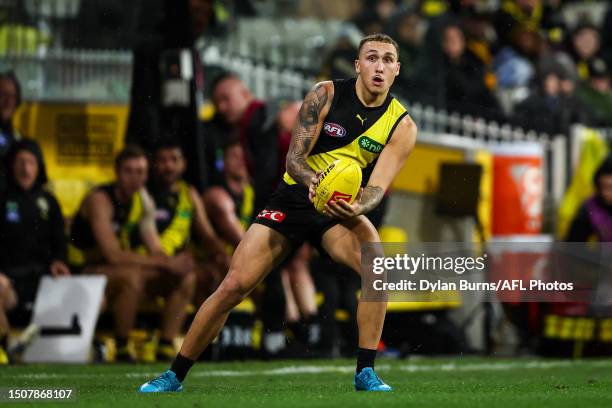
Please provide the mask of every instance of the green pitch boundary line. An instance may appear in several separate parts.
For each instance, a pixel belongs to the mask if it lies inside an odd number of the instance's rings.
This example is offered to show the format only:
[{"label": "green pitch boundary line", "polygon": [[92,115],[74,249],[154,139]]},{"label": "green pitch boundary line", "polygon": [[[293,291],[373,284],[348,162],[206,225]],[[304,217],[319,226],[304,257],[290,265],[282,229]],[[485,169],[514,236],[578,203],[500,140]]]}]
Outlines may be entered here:
[{"label": "green pitch boundary line", "polygon": [[[581,366],[594,367],[612,367],[612,359],[608,360],[584,361],[545,361],[485,363],[408,364],[396,365],[381,364],[376,366],[377,371],[382,372],[393,370],[398,370],[410,372],[499,371],[519,369],[536,369],[569,368]],[[193,371],[189,377],[233,377],[256,376],[276,376],[314,374],[335,373],[345,374],[354,372],[354,365],[340,366],[294,365],[284,367],[260,370],[211,370]],[[68,374],[46,373],[11,374],[9,376],[16,379],[41,379],[96,378],[106,377],[110,375],[120,375],[130,378],[140,378],[153,377],[159,374],[159,370],[155,372],[127,372],[119,374],[115,373],[90,373]]]}]

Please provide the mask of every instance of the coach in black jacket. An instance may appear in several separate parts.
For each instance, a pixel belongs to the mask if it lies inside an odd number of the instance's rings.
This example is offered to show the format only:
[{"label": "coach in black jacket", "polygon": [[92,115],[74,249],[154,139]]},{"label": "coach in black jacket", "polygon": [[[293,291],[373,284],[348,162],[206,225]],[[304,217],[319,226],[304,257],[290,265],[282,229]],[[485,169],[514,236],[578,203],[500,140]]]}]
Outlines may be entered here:
[{"label": "coach in black jacket", "polygon": [[22,304],[32,302],[35,297],[40,277],[46,274],[57,276],[71,274],[65,263],[66,255],[66,240],[64,230],[64,221],[57,201],[53,195],[43,189],[47,179],[40,149],[37,143],[29,139],[22,139],[12,147],[7,159],[8,189],[0,194],[0,339],[6,335],[8,327],[5,311],[14,308],[18,302]]}]

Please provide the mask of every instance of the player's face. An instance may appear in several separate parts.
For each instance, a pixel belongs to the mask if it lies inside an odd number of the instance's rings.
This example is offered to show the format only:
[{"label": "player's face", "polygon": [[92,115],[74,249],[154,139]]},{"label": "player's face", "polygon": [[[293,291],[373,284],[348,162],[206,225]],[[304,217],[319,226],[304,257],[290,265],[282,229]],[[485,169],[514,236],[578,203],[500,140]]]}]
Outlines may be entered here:
[{"label": "player's face", "polygon": [[130,197],[144,187],[147,179],[148,164],[146,158],[142,157],[138,157],[125,160],[117,170],[117,181],[119,189],[127,196]]},{"label": "player's face", "polygon": [[185,170],[186,164],[183,154],[179,148],[165,148],[157,151],[154,164],[154,172],[157,179],[163,182],[166,186],[170,187],[181,178]]},{"label": "player's face", "polygon": [[218,112],[228,124],[233,125],[237,124],[245,110],[250,102],[250,95],[248,90],[242,82],[236,78],[228,78],[217,84],[213,96],[213,102]]},{"label": "player's face", "polygon": [[373,94],[379,94],[387,92],[393,83],[395,78],[399,73],[400,65],[398,58],[397,52],[393,44],[372,41],[364,44],[360,53],[359,59],[355,61],[356,72],[361,78],[362,82],[368,91]]},{"label": "player's face", "polygon": [[606,205],[612,205],[612,175],[604,175],[599,178],[599,192],[602,199]]},{"label": "player's face", "polygon": [[15,157],[13,165],[13,172],[16,184],[22,189],[27,191],[31,189],[37,179],[39,170],[38,161],[35,155],[28,151],[19,151]]}]

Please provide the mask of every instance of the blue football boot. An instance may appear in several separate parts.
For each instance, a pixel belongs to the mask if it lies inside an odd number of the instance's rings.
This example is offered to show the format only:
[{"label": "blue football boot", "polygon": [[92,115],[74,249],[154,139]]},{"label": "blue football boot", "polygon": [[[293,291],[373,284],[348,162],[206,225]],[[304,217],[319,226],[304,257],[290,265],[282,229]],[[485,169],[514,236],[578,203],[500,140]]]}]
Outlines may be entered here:
[{"label": "blue football boot", "polygon": [[362,370],[359,374],[355,374],[354,383],[356,391],[380,391],[385,392],[392,391],[392,387],[383,382],[377,375],[371,367],[367,367],[362,369]]},{"label": "blue football boot", "polygon": [[175,373],[171,370],[167,370],[156,378],[144,384],[139,388],[139,392],[143,393],[164,392],[179,392],[183,390],[182,384],[178,380]]}]

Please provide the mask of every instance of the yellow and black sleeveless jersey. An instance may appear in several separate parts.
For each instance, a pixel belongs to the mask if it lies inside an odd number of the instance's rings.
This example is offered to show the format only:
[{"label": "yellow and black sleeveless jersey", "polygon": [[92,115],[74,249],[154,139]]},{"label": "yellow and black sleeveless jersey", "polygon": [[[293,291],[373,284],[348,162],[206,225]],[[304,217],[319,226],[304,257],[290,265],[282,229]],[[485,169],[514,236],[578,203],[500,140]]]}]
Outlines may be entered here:
[{"label": "yellow and black sleeveless jersey", "polygon": [[[156,210],[155,215],[156,225],[160,238],[160,242],[166,255],[172,256],[186,247],[190,241],[192,224],[194,213],[194,206],[190,191],[189,185],[183,181],[179,181],[177,191],[161,190],[153,187],[148,190],[155,203]],[[134,234],[132,244],[136,246],[141,244],[140,234]]]},{"label": "yellow and black sleeveless jersey", "polygon": [[[363,173],[363,185],[366,185],[377,158],[390,139],[399,122],[408,112],[390,93],[381,106],[373,107],[365,107],[358,98],[355,89],[356,79],[348,80],[334,80],[334,97],[316,143],[313,147],[307,159],[307,163],[316,171],[322,170],[335,160],[342,158],[354,159],[361,166]],[[289,174],[285,172],[283,179],[288,185],[297,184]]]},{"label": "yellow and black sleeveless jersey", "polygon": [[[119,241],[122,249],[131,249],[130,237],[139,229],[139,224],[144,215],[143,199],[138,192],[126,203],[119,201],[115,194],[115,184],[109,184],[95,188],[109,195],[113,208],[113,216],[112,221],[115,234]],[[103,263],[104,260],[96,242],[89,222],[78,212],[73,221],[68,249],[68,260],[70,265],[78,268],[89,265]]]},{"label": "yellow and black sleeveless jersey", "polygon": [[[363,185],[366,185],[379,155],[390,139],[399,122],[407,113],[404,107],[390,94],[380,107],[366,107],[358,99],[355,87],[356,79],[334,81],[334,97],[318,138],[307,160],[308,164],[316,171],[325,169],[329,164],[338,159],[345,158],[355,160],[363,170]],[[297,183],[286,172],[283,180],[270,198],[265,208],[255,218],[254,223],[261,224],[278,232],[290,240],[297,249],[304,241],[311,242],[323,255],[325,252],[321,245],[321,240],[326,231],[338,224],[339,220],[317,212],[308,197],[308,187]]]}]

